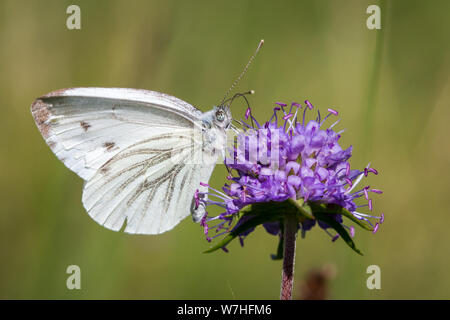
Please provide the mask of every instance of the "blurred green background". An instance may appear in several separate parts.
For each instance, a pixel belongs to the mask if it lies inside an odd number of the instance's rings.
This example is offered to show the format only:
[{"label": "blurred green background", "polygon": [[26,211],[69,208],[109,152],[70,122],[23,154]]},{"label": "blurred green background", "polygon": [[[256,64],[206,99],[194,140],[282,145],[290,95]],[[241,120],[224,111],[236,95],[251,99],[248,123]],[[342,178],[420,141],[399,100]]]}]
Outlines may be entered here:
[{"label": "blurred green background", "polygon": [[[260,38],[266,44],[237,90],[255,89],[256,93],[251,99],[255,116],[265,122],[276,100],[288,102],[308,99],[321,110],[331,107],[338,109],[342,120],[338,128],[346,128],[341,145],[354,145],[352,167],[362,168],[369,162],[382,173],[369,178],[368,184],[383,190],[384,194],[374,199],[375,212],[385,211],[386,221],[375,236],[358,228],[355,240],[365,256],[358,256],[340,240],[335,243],[318,227],[298,241],[295,297],[300,297],[299,289],[307,273],[326,264],[332,265],[336,273],[328,288],[330,299],[413,299],[450,298],[449,212],[446,202],[450,188],[450,150],[449,146],[450,94],[450,1],[421,1],[332,0],[304,1],[44,1],[0,0],[0,197],[0,298],[77,299],[81,298],[154,299],[278,299],[282,263],[271,261],[269,255],[275,251],[278,239],[259,229],[246,239],[245,247],[241,248],[237,241],[229,246],[230,253],[201,254],[209,247],[199,226],[187,219],[170,232],[157,236],[136,236],[110,231],[98,225],[86,214],[81,202],[82,180],[65,168],[45,144],[33,121],[29,107],[36,97],[59,88],[82,86],[100,86],[144,88],[172,94],[206,111],[219,102],[254,50]],[[366,8],[371,4],[381,5],[382,30],[366,29]],[[80,265],[82,290],[66,289],[66,267],[72,264]],[[66,9],[71,3],[81,6],[81,30],[68,30]],[[366,268],[373,263],[381,268],[381,290],[368,290]],[[223,183],[224,167],[218,166],[211,181],[217,188]],[[245,106],[235,103],[233,112],[235,117],[243,117]]]}]

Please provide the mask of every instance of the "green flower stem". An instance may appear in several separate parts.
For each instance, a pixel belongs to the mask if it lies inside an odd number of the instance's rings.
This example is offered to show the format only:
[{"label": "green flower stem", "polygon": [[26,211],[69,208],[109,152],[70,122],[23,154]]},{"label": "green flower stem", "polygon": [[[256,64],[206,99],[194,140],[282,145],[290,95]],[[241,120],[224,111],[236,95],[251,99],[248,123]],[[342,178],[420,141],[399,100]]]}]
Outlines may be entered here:
[{"label": "green flower stem", "polygon": [[294,276],[295,253],[296,247],[297,227],[298,221],[296,215],[289,212],[285,217],[284,222],[284,254],[281,287],[280,300],[291,300],[292,296]]}]

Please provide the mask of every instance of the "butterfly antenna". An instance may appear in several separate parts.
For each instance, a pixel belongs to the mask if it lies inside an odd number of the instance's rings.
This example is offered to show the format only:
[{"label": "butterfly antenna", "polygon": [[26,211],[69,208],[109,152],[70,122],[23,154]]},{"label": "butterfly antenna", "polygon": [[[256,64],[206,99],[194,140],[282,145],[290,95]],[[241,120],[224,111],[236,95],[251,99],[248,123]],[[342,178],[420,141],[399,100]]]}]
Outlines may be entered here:
[{"label": "butterfly antenna", "polygon": [[249,60],[247,64],[240,75],[239,76],[233,83],[226,93],[220,105],[222,105],[223,104],[230,93],[245,74],[256,56],[258,52],[264,43],[264,39],[259,42],[257,49],[256,47],[256,50]]},{"label": "butterfly antenna", "polygon": [[227,105],[230,107],[234,100],[239,97],[243,97],[246,101],[249,108],[249,104],[247,98],[244,96],[248,95],[252,95],[256,93],[255,92],[254,90],[250,90],[250,91],[242,93],[237,93],[233,95],[233,97],[227,99],[222,101],[221,105]]}]

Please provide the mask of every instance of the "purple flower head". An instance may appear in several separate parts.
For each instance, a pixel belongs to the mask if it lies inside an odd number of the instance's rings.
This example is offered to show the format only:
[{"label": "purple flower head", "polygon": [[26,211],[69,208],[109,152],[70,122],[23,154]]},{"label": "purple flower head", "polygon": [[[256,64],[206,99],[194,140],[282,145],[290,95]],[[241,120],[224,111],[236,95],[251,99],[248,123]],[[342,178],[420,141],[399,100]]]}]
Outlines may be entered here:
[{"label": "purple flower head", "polygon": [[[315,107],[307,99],[304,106],[295,102],[289,107],[284,103],[278,102],[269,121],[262,126],[254,119],[249,107],[245,115],[246,119],[250,118],[251,124],[242,121],[244,130],[235,137],[235,143],[229,148],[225,161],[229,172],[228,183],[224,185],[221,191],[209,187],[205,194],[196,193],[196,204],[201,201],[206,206],[214,205],[223,208],[223,212],[218,216],[210,217],[206,214],[201,222],[208,240],[233,231],[249,219],[244,216],[237,222],[240,211],[246,207],[257,203],[280,202],[292,199],[302,204],[323,204],[343,208],[352,215],[353,220],[365,221],[375,233],[384,219],[383,213],[380,218],[372,214],[374,208],[371,195],[382,193],[379,189],[374,189],[369,186],[360,187],[360,181],[371,173],[377,175],[378,171],[368,166],[362,170],[352,170],[348,161],[352,154],[352,146],[344,149],[338,144],[342,131],[336,132],[332,129],[339,121],[334,122],[327,129],[324,124],[328,118],[337,116],[339,112],[329,107],[327,116],[321,118],[319,111],[315,120],[306,121],[306,113]],[[274,235],[279,235],[281,224],[277,220],[262,224],[266,231]],[[331,218],[333,223],[337,223],[347,230],[353,238],[354,232],[353,226],[345,226],[341,214],[332,214]],[[316,225],[316,218],[300,220],[298,227],[304,233]],[[318,221],[317,225],[328,233],[334,242],[340,235],[331,233],[329,223]],[[238,235],[241,241],[255,228],[250,228]],[[366,206],[370,214],[359,212]]]}]

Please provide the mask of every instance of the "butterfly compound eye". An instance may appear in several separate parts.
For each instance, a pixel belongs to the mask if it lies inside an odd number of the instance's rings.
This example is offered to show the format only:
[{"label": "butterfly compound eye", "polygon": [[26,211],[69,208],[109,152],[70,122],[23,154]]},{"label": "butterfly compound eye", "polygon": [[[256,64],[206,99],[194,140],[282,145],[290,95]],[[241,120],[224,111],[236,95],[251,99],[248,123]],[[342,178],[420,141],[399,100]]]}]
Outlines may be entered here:
[{"label": "butterfly compound eye", "polygon": [[217,121],[222,122],[224,121],[225,117],[225,115],[223,111],[221,110],[220,110],[216,112],[216,117]]}]

